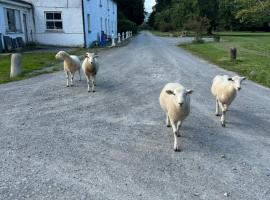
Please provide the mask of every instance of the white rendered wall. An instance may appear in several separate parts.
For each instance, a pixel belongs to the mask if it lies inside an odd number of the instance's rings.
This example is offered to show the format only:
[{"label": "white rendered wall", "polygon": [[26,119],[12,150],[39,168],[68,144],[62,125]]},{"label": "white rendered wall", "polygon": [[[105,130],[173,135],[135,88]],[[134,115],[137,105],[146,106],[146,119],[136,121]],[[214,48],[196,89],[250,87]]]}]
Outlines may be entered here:
[{"label": "white rendered wall", "polygon": [[[0,32],[2,35],[2,43],[4,43],[3,40],[3,36],[8,36],[12,38],[21,37],[22,37],[24,41],[26,41],[25,34],[25,28],[23,22],[23,14],[26,14],[26,20],[28,31],[28,36],[29,42],[34,41],[35,41],[34,26],[33,20],[32,9],[25,7],[20,6],[18,5],[14,5],[10,4],[0,3]],[[19,32],[9,32],[7,31],[6,18],[6,12],[5,10],[6,8],[19,10],[20,11],[21,31]],[[4,46],[4,44],[1,45]]]},{"label": "white rendered wall", "polygon": [[[47,45],[66,46],[73,46],[84,47],[84,33],[83,28],[82,7],[81,0],[34,0],[30,2],[34,5],[34,9],[36,32],[36,39],[38,43]],[[59,30],[51,31],[46,30],[46,25],[45,12],[49,11],[60,11],[62,14],[63,30]]]}]

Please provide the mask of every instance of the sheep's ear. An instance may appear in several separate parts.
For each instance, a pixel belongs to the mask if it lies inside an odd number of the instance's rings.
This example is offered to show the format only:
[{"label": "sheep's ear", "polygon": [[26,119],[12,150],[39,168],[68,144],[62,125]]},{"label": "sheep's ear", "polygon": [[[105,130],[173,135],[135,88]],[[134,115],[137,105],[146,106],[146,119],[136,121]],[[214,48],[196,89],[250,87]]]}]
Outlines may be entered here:
[{"label": "sheep's ear", "polygon": [[175,95],[173,91],[171,90],[166,90],[166,93],[170,95]]},{"label": "sheep's ear", "polygon": [[88,58],[88,54],[86,52],[85,57],[86,58]]},{"label": "sheep's ear", "polygon": [[246,80],[246,77],[242,77],[241,76],[242,80]]},{"label": "sheep's ear", "polygon": [[234,80],[230,77],[229,76],[228,81],[232,81]]},{"label": "sheep's ear", "polygon": [[193,90],[186,90],[187,95],[188,94],[192,94],[193,92]]}]

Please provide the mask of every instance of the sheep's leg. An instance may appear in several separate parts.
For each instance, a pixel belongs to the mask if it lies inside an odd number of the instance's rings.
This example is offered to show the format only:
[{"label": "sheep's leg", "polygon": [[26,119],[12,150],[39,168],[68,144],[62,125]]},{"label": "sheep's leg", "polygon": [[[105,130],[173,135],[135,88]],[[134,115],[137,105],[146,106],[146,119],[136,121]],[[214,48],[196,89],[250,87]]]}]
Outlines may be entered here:
[{"label": "sheep's leg", "polygon": [[79,69],[78,71],[80,79],[78,80],[81,81],[81,70]]},{"label": "sheep's leg", "polygon": [[177,128],[178,132],[177,130],[177,136],[180,137],[182,136],[180,132],[180,128],[182,123],[182,121],[178,121],[177,124]]},{"label": "sheep's leg", "polygon": [[166,114],[166,125],[167,127],[171,127],[169,116]]},{"label": "sheep's leg", "polygon": [[90,92],[90,81],[89,77],[86,77],[87,81],[88,88],[88,92]]},{"label": "sheep's leg", "polygon": [[94,86],[96,86],[96,76],[94,76]]},{"label": "sheep's leg", "polygon": [[222,104],[220,103],[221,110],[222,112],[221,121],[222,127],[225,127],[225,116],[227,108],[228,107],[224,104]]},{"label": "sheep's leg", "polygon": [[92,82],[92,92],[95,92],[95,77],[93,77],[91,78]]},{"label": "sheep's leg", "polygon": [[177,151],[175,152],[179,151],[178,141],[177,132],[178,132],[177,127],[174,122],[170,121],[170,122],[172,126],[174,137],[174,151]]},{"label": "sheep's leg", "polygon": [[216,110],[215,115],[218,116],[219,116],[219,102],[216,98]]},{"label": "sheep's leg", "polygon": [[66,75],[66,86],[69,87],[69,72],[67,71],[65,71]]},{"label": "sheep's leg", "polygon": [[74,73],[71,73],[71,87],[75,86],[74,85]]}]

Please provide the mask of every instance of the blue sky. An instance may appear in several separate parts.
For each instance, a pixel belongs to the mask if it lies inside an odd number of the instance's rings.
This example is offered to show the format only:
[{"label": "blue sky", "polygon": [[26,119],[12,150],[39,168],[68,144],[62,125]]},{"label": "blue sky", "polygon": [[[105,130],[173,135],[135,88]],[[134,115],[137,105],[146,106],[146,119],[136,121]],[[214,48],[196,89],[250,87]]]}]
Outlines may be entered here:
[{"label": "blue sky", "polygon": [[155,0],[145,0],[145,11],[150,13],[151,11],[152,13],[152,6],[155,5]]}]

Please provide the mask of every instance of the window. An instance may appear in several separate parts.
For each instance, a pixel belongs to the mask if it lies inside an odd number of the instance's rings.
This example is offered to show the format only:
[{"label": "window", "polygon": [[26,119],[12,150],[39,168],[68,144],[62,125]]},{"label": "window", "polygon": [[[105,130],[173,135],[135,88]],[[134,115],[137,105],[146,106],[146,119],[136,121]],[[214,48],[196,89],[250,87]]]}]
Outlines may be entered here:
[{"label": "window", "polygon": [[61,12],[45,12],[46,24],[46,29],[49,30],[62,30],[63,28],[62,16]]},{"label": "window", "polygon": [[109,0],[107,0],[107,10],[109,11],[110,10],[109,7]]},{"label": "window", "polygon": [[103,21],[102,17],[100,19],[101,31],[103,31],[103,22],[102,19]]},{"label": "window", "polygon": [[102,7],[102,0],[100,0],[100,7]]},{"label": "window", "polygon": [[91,15],[89,14],[87,14],[88,30],[88,33],[92,32],[91,31]]},{"label": "window", "polygon": [[7,31],[12,32],[21,32],[21,22],[20,11],[18,10],[10,9],[6,9],[6,17]]}]

